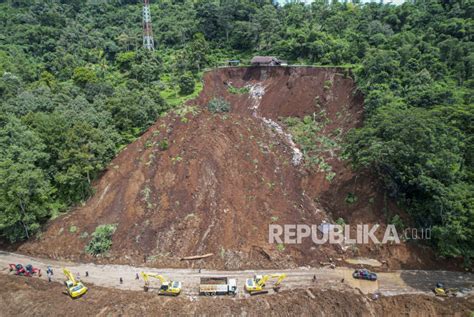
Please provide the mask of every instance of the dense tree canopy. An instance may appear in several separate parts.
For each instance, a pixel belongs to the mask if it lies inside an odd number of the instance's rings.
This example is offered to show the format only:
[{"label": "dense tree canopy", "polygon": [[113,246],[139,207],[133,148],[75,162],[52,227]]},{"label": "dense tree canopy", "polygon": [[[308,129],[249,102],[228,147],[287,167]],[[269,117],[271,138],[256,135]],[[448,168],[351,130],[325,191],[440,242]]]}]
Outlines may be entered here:
[{"label": "dense tree canopy", "polygon": [[356,167],[374,169],[385,182],[388,193],[402,202],[418,224],[434,228],[434,245],[442,255],[472,257],[474,236],[474,147],[473,138],[474,108],[472,102],[474,84],[473,3],[469,1],[418,0],[398,6],[317,0],[309,6],[294,2],[281,7],[269,0],[205,0],[157,1],[152,4],[156,50],[148,53],[141,48],[141,1],[54,1],[0,1],[0,235],[12,240],[27,238],[40,228],[40,224],[59,211],[85,199],[91,194],[91,183],[120,148],[138,136],[162,113],[192,94],[193,82],[202,70],[231,58],[247,60],[254,53],[276,55],[292,62],[312,64],[350,66],[366,101],[366,125],[350,134],[346,151]]}]

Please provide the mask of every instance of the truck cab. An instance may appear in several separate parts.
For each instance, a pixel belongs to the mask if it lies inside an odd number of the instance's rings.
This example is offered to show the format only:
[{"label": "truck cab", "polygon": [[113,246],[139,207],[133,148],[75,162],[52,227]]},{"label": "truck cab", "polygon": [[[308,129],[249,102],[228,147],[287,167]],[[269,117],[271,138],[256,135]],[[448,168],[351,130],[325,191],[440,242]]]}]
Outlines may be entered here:
[{"label": "truck cab", "polygon": [[228,282],[229,294],[236,294],[237,292],[237,283],[236,279],[229,279]]}]

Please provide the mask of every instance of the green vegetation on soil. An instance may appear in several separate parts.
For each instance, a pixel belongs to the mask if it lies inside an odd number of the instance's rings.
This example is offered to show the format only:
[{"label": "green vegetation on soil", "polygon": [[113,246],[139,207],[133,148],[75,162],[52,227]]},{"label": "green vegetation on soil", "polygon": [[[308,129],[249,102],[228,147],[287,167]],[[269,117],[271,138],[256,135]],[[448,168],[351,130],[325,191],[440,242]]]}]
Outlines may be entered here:
[{"label": "green vegetation on soil", "polygon": [[228,88],[228,90],[230,93],[239,95],[242,94],[246,94],[250,92],[250,88],[248,87],[244,87],[238,88],[230,85]]},{"label": "green vegetation on soil", "polygon": [[90,254],[97,256],[98,255],[104,254],[109,250],[112,245],[112,236],[115,231],[117,226],[113,224],[108,224],[106,225],[102,225],[98,226],[92,234],[92,238],[85,248],[85,251]]},{"label": "green vegetation on soil", "polygon": [[[283,7],[272,5],[270,1],[159,1],[151,5],[154,22],[156,50],[148,53],[141,48],[141,1],[12,1],[0,3],[0,236],[11,241],[23,240],[38,232],[48,219],[87,199],[93,193],[91,185],[118,151],[142,134],[161,114],[196,96],[202,86],[199,77],[206,68],[214,67],[229,59],[249,60],[253,54],[272,55],[300,64],[352,66],[352,73],[365,97],[366,123],[350,134],[344,154],[352,160],[356,168],[374,170],[385,183],[388,194],[401,202],[420,226],[433,228],[433,245],[441,255],[472,257],[474,250],[474,108],[472,104],[474,58],[472,2],[422,0],[400,6],[319,1],[306,6],[294,2]],[[317,149],[311,148],[311,127],[304,120],[293,124],[311,161],[318,159]],[[326,82],[323,89],[331,89]]]},{"label": "green vegetation on soil", "polygon": [[230,103],[225,100],[221,98],[214,98],[210,100],[207,106],[208,110],[211,112],[216,113],[225,112],[229,112],[230,108]]},{"label": "green vegetation on soil", "polygon": [[313,168],[320,172],[324,172],[328,181],[332,180],[335,175],[331,165],[326,162],[323,156],[324,153],[331,154],[340,149],[340,141],[338,136],[331,138],[320,133],[329,122],[323,110],[316,116],[306,116],[302,119],[291,117],[285,119],[285,122],[296,143],[300,146],[303,153],[306,165],[310,168]]}]

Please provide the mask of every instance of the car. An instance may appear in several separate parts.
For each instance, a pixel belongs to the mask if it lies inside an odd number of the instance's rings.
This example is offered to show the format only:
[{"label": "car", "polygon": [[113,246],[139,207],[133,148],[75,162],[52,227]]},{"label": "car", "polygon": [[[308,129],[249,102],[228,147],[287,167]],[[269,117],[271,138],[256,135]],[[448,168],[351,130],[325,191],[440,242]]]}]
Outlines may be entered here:
[{"label": "car", "polygon": [[376,281],[377,279],[377,274],[369,271],[366,269],[358,269],[353,272],[353,278],[358,279],[360,279],[372,281]]}]

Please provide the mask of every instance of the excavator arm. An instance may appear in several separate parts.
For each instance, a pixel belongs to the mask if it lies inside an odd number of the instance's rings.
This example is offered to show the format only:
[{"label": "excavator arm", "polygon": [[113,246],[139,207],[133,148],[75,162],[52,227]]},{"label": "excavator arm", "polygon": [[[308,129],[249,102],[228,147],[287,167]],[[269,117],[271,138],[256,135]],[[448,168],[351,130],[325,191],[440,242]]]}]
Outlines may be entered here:
[{"label": "excavator arm", "polygon": [[271,277],[271,275],[265,275],[260,279],[258,280],[256,284],[260,287],[264,287],[264,286],[266,283]]},{"label": "excavator arm", "polygon": [[261,287],[265,287],[264,286],[269,279],[277,279],[276,284],[275,282],[274,286],[278,286],[283,280],[285,277],[286,279],[286,274],[282,273],[284,274],[277,274],[265,275],[260,279],[258,280],[257,285]]},{"label": "excavator arm", "polygon": [[153,273],[149,273],[141,272],[141,275],[143,279],[144,280],[146,285],[150,284],[149,283],[149,279],[150,277],[154,278],[159,279],[162,285],[167,283],[166,279],[161,275]]},{"label": "excavator arm", "polygon": [[63,268],[63,272],[66,277],[71,281],[73,285],[77,285],[77,282],[70,270],[69,270],[65,268]]},{"label": "excavator arm", "polygon": [[284,279],[286,278],[286,274],[282,273],[283,274],[274,274],[270,277],[275,278],[277,278],[277,280],[274,286],[278,286],[283,280]]}]

